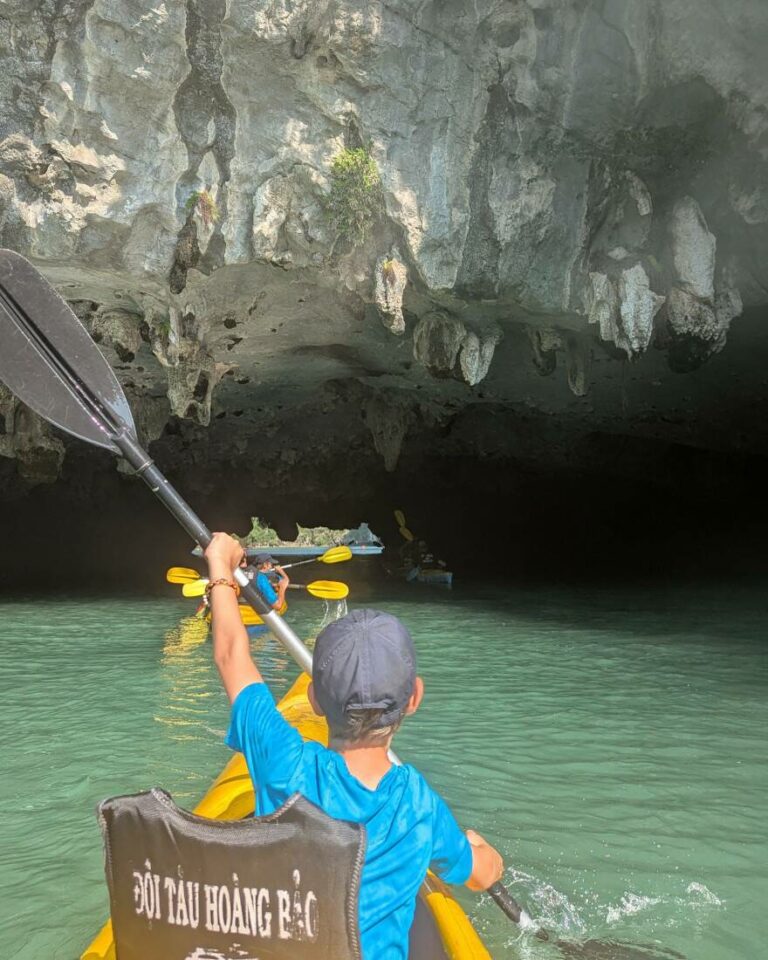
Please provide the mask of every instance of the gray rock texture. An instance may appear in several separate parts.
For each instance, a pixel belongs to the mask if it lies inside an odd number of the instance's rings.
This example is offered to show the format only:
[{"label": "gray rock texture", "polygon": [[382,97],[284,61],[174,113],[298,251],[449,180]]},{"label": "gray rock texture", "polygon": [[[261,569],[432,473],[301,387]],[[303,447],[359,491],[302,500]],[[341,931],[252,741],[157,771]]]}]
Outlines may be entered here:
[{"label": "gray rock texture", "polygon": [[[299,418],[330,445],[360,434],[394,470],[402,446],[487,403],[556,417],[568,427],[641,435],[653,423],[669,440],[721,445],[726,431],[701,432],[690,409],[683,428],[673,415],[690,391],[684,380],[722,351],[743,310],[765,309],[768,292],[768,6],[761,0],[41,0],[0,1],[0,240],[36,262],[75,308],[113,361],[137,411],[147,442],[165,437],[176,458],[254,459],[254,437],[283,436]],[[363,243],[340,238],[326,210],[333,159],[343,148],[369,148],[382,179],[383,212]],[[5,399],[0,455],[18,458],[24,484],[55,478],[65,447]],[[610,399],[610,386],[631,359],[639,382],[635,409]],[[299,430],[294,458],[312,455],[313,443]]]}]

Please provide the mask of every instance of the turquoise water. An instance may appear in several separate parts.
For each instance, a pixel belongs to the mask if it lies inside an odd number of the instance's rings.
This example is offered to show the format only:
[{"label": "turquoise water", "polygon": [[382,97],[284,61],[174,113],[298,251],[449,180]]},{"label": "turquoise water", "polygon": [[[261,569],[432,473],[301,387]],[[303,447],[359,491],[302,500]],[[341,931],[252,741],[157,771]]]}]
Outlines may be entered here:
[{"label": "turquoise water", "polygon": [[[765,955],[768,930],[766,699],[768,667],[764,604],[758,591],[605,593],[487,589],[481,596],[459,588],[449,593],[413,586],[388,597],[369,587],[364,603],[381,605],[406,619],[416,638],[427,691],[423,709],[403,728],[396,745],[401,756],[419,766],[448,799],[462,824],[476,828],[504,851],[509,888],[539,922],[563,939],[658,944],[694,960],[754,960]],[[17,600],[0,603],[0,695],[3,771],[0,785],[0,956],[5,960],[74,960],[100,925],[107,907],[94,805],[106,796],[162,784],[185,806],[196,802],[229,754],[220,742],[227,723],[227,706],[210,661],[210,647],[184,617],[188,604],[177,600]],[[563,954],[510,924],[487,899],[461,895],[494,956],[543,960]],[[276,693],[285,689],[296,672],[271,640],[253,643]],[[310,635],[321,625],[323,603],[294,602],[290,616],[299,633]]]}]

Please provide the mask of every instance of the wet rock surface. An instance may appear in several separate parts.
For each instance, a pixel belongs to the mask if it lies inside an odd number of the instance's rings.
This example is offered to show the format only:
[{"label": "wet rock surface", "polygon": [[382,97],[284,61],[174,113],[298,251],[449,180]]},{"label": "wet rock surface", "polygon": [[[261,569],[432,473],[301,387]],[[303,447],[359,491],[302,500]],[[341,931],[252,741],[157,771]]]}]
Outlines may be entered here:
[{"label": "wet rock surface", "polygon": [[[163,466],[189,478],[202,498],[221,490],[223,471],[259,478],[321,509],[352,496],[378,498],[399,475],[410,490],[455,459],[534,469],[625,473],[623,449],[686,449],[714,455],[762,456],[766,450],[766,345],[761,326],[768,303],[768,87],[768,9],[757,0],[702,4],[689,0],[455,0],[427,2],[168,0],[153,6],[133,0],[30,0],[0,7],[0,241],[37,263],[80,316],[113,364],[130,397],[143,438]],[[12,503],[59,478],[74,499],[87,499],[103,464],[51,433],[11,399],[0,397],[0,499]],[[332,161],[343,149],[368,149],[381,177],[381,214],[363,242],[341,237],[327,211]]]}]

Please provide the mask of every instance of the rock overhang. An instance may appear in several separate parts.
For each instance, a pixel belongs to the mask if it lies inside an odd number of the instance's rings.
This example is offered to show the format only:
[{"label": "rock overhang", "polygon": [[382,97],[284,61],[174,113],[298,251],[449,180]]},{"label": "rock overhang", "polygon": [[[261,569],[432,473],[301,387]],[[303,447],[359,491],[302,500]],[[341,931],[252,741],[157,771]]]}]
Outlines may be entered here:
[{"label": "rock overhang", "polygon": [[[410,437],[426,450],[447,442],[453,422],[506,408],[511,416],[555,417],[577,437],[587,430],[718,449],[728,446],[728,411],[742,408],[743,386],[722,384],[706,365],[729,348],[729,329],[747,306],[754,316],[766,303],[766,185],[768,120],[761,108],[768,81],[743,52],[768,34],[766,14],[742,0],[724,24],[689,0],[656,4],[490,3],[483,12],[463,2],[419,6],[304,2],[284,9],[251,0],[222,5],[169,0],[155,8],[88,0],[46,17],[21,10],[4,20],[7,59],[25,92],[6,84],[0,92],[8,106],[0,151],[3,243],[31,256],[73,305],[114,363],[134,405],[144,439],[194,459],[252,457],[259,436],[273,435],[295,450],[322,435],[343,450],[351,435],[367,442],[391,472]],[[340,242],[325,208],[333,159],[343,148],[369,149],[381,176],[382,215],[365,243]],[[55,478],[66,448],[31,417],[10,411],[6,400],[3,453],[20,458],[23,484]],[[762,452],[762,431],[746,429],[754,453]],[[542,462],[553,455],[544,443],[529,455]],[[741,365],[735,352],[726,366],[733,378]],[[715,415],[702,388],[721,398]]]}]

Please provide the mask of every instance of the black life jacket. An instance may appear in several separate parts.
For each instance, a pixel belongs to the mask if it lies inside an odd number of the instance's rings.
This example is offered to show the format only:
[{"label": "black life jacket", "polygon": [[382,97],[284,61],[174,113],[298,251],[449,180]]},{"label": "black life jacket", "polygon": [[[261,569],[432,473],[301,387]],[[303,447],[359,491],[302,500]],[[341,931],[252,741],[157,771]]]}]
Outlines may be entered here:
[{"label": "black life jacket", "polygon": [[105,869],[110,896],[117,960],[361,960],[358,925],[358,896],[365,851],[365,830],[363,826],[333,819],[297,793],[272,815],[238,821],[221,821],[198,817],[177,807],[168,793],[155,788],[147,792],[105,800],[97,807],[105,845]]}]

